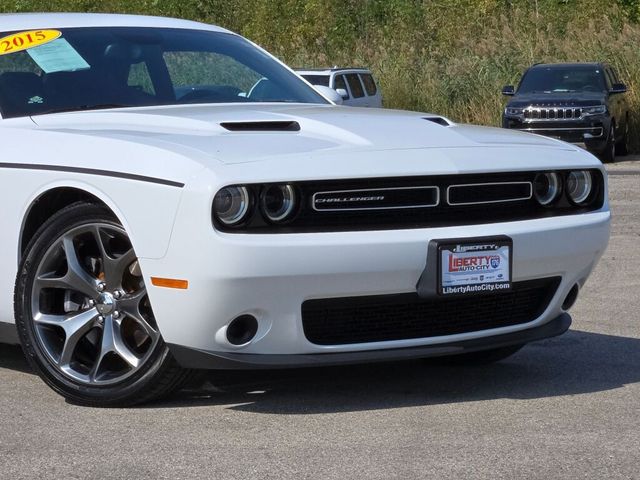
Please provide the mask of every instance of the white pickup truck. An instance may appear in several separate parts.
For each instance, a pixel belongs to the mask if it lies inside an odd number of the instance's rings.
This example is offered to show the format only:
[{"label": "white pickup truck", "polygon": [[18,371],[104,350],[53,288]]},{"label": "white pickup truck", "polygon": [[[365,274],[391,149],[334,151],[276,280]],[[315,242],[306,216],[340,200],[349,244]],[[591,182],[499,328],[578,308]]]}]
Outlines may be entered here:
[{"label": "white pickup truck", "polygon": [[370,70],[361,68],[339,68],[335,67],[324,69],[296,69],[295,71],[313,85],[328,87],[335,90],[342,97],[344,105],[363,107],[369,107],[382,108],[382,96],[379,88]]}]

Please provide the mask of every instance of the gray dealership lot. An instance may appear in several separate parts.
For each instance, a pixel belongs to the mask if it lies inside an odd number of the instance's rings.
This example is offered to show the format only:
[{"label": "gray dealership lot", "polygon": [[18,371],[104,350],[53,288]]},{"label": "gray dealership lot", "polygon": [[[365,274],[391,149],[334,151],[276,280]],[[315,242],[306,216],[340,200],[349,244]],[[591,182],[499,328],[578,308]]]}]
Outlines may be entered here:
[{"label": "gray dealership lot", "polygon": [[640,206],[640,161],[637,157],[608,167],[614,221],[609,248],[573,310],[573,330],[561,337],[530,345],[508,360],[489,367],[457,368],[426,365],[420,361],[366,366],[218,375],[215,384],[182,392],[170,400],[130,410],[101,410],[68,405],[30,372],[18,348],[0,346],[0,479],[35,478],[121,479],[152,478],[183,479],[210,478],[305,478],[316,479],[383,478],[640,478]]}]

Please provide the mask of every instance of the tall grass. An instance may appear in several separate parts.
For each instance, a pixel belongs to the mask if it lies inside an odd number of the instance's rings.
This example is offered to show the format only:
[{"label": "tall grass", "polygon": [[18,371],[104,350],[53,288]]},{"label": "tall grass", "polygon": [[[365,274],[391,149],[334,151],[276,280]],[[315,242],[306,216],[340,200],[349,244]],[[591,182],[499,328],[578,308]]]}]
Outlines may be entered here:
[{"label": "tall grass", "polygon": [[504,104],[500,91],[503,85],[517,83],[522,72],[533,63],[565,61],[605,61],[614,65],[631,90],[627,95],[631,104],[632,142],[635,149],[640,150],[640,27],[640,0],[240,0],[60,0],[47,3],[32,0],[0,1],[0,11],[104,11],[178,16],[218,24],[239,32],[260,44],[293,66],[360,65],[370,67],[381,83],[386,107],[436,112],[461,122],[498,125]]}]

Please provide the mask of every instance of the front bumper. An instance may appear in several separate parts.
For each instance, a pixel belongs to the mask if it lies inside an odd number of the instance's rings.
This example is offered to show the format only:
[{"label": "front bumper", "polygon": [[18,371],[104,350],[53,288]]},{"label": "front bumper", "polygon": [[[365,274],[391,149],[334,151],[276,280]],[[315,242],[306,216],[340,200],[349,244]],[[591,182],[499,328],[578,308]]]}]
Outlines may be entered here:
[{"label": "front bumper", "polygon": [[592,149],[603,149],[607,140],[610,124],[610,118],[603,115],[588,117],[580,120],[568,121],[524,121],[521,117],[504,115],[503,120],[503,127],[555,138],[570,143],[579,144],[583,144]]},{"label": "front bumper", "polygon": [[[293,364],[301,359],[300,355],[320,355],[371,352],[358,358],[387,357],[380,351],[432,347],[429,354],[441,351],[434,347],[511,334],[543,326],[564,313],[561,306],[572,286],[583,285],[608,243],[610,215],[606,205],[602,211],[585,214],[497,224],[406,230],[267,235],[225,234],[211,230],[194,233],[192,214],[178,215],[168,255],[162,259],[140,259],[148,286],[151,276],[187,279],[189,290],[175,290],[151,287],[149,293],[159,327],[165,340],[177,352],[180,347],[230,358],[240,355],[251,363],[260,363],[260,359],[243,355],[276,355],[275,360],[290,356]],[[427,264],[427,248],[431,240],[447,238],[472,238],[507,234],[513,241],[513,282],[560,276],[559,286],[543,313],[529,323],[443,336],[334,345],[319,345],[308,341],[303,328],[301,307],[305,300],[415,292],[417,283]],[[234,346],[226,339],[226,328],[233,319],[245,313],[255,316],[259,323],[257,335],[246,345]],[[340,363],[348,357],[334,356],[332,362]],[[482,348],[490,348],[493,344],[489,339]],[[188,213],[191,206],[187,203],[183,206]],[[452,353],[448,347],[441,354]],[[196,367],[190,360],[184,363]]]},{"label": "front bumper", "polygon": [[463,354],[484,350],[528,343],[560,335],[566,332],[571,324],[571,317],[565,312],[544,325],[511,333],[463,341],[455,341],[443,344],[395,349],[340,353],[282,355],[278,354],[250,354],[227,352],[214,352],[188,348],[178,345],[169,345],[170,350],[180,365],[186,368],[207,369],[272,369],[323,366],[393,361]]}]

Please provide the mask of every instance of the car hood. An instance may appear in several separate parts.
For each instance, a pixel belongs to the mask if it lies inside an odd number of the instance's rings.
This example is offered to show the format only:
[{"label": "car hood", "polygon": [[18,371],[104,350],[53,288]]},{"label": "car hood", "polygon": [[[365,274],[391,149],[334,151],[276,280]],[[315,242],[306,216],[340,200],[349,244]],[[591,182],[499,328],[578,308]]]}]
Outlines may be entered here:
[{"label": "car hood", "polygon": [[508,102],[508,107],[525,107],[529,106],[552,107],[558,107],[569,106],[576,107],[600,105],[606,103],[606,94],[602,92],[558,92],[556,93],[539,93],[517,94]]},{"label": "car hood", "polygon": [[[390,110],[316,105],[253,104],[249,105],[207,105],[134,108],[44,115],[32,117],[38,128],[50,131],[118,140],[156,147],[185,155],[201,163],[214,160],[228,164],[234,164],[295,157],[301,161],[312,155],[391,150],[424,149],[476,148],[480,145],[505,146],[530,146],[558,149],[572,149],[567,145],[553,140],[503,129],[456,125],[435,115]],[[442,124],[427,120],[436,118]]]}]

